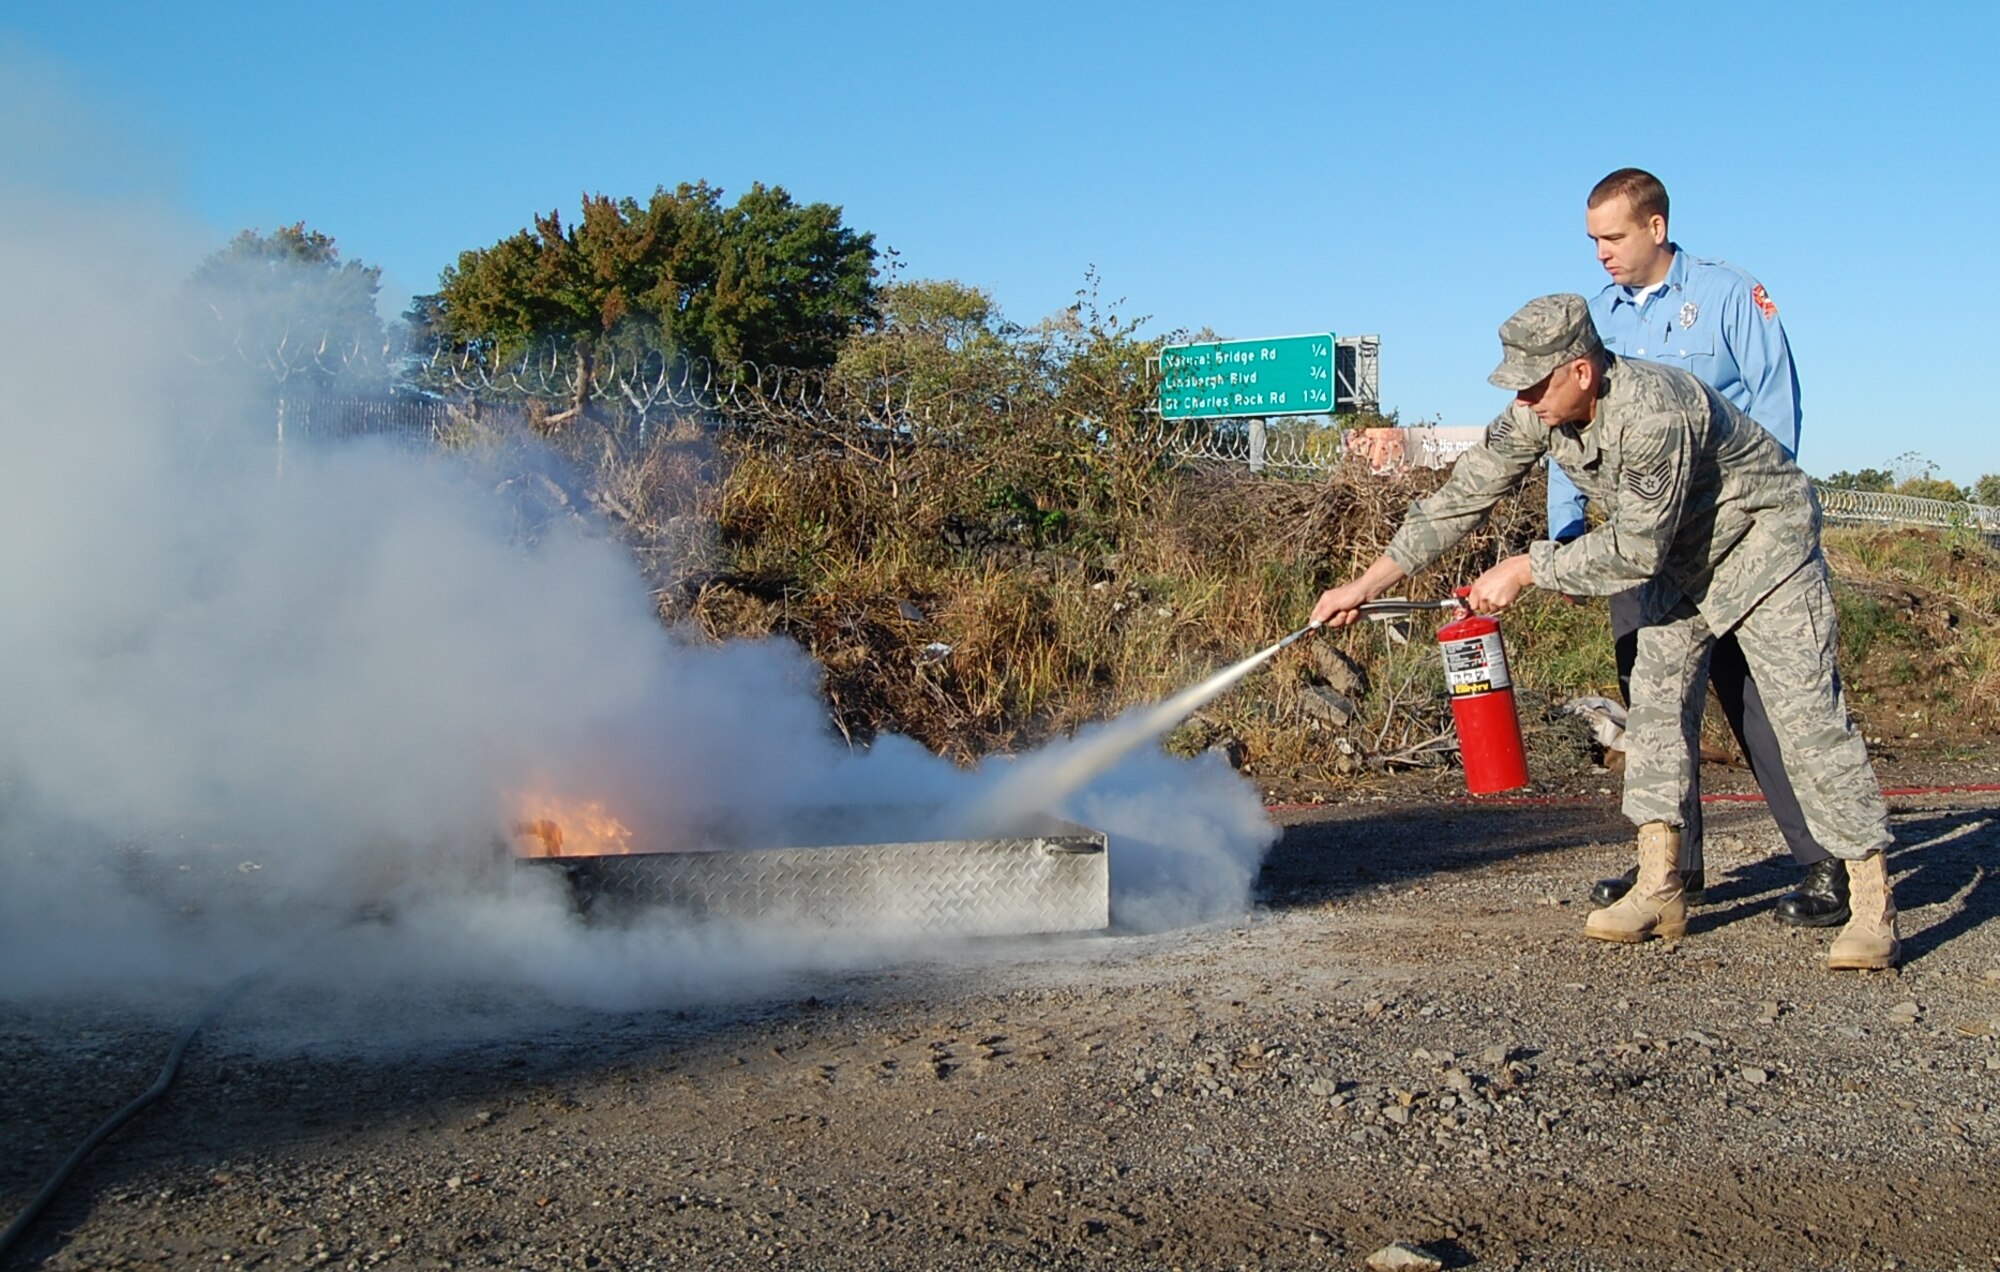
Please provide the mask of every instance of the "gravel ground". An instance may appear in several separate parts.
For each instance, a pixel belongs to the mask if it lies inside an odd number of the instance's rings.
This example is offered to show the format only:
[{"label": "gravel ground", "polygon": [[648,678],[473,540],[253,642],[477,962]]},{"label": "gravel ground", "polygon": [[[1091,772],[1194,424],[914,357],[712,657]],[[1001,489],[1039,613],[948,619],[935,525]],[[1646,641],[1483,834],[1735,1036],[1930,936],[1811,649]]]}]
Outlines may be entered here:
[{"label": "gravel ground", "polygon": [[[1287,833],[1266,864],[1257,908],[1235,923],[1152,935],[981,945],[915,966],[829,976],[759,1002],[621,1015],[541,1010],[525,1021],[503,1002],[386,1001],[313,1034],[314,1002],[246,991],[211,1021],[172,1092],[99,1151],[15,1253],[13,1266],[65,1269],[247,1267],[1354,1268],[1392,1239],[1424,1246],[1448,1268],[1989,1269],[2000,1266],[2000,926],[1987,866],[2000,856],[2000,794],[1895,799],[1906,965],[1897,972],[1835,975],[1822,969],[1827,933],[1784,929],[1764,912],[1795,877],[1760,806],[1711,807],[1710,901],[1684,941],[1618,948],[1581,939],[1587,883],[1627,864],[1629,834],[1600,778],[1536,805],[1383,796],[1279,814]],[[178,1026],[110,1005],[0,1005],[0,1211],[11,1217],[86,1132],[149,1083]],[[1882,771],[1886,785],[1994,780],[1985,759]]]}]

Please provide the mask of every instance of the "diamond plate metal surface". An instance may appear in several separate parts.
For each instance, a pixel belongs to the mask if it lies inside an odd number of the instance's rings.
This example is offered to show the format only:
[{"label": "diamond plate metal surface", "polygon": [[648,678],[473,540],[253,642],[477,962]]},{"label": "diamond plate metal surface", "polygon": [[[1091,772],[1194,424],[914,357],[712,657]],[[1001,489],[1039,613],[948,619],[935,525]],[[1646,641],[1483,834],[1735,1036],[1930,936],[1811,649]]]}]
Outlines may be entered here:
[{"label": "diamond plate metal surface", "polygon": [[1065,825],[1056,833],[978,839],[528,859],[527,863],[563,870],[582,909],[592,917],[609,917],[643,907],[667,906],[697,917],[788,921],[819,927],[859,928],[877,932],[979,936],[1100,930],[1109,925],[1108,842],[1102,833]]}]

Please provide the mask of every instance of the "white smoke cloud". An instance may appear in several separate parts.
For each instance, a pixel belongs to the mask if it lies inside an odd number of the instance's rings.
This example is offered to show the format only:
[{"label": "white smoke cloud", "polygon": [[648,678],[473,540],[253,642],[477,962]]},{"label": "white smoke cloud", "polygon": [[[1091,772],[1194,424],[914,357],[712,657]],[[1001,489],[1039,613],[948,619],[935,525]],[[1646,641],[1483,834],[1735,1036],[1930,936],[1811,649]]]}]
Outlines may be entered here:
[{"label": "white smoke cloud", "polygon": [[[0,622],[0,994],[131,993],[214,985],[249,971],[320,990],[479,984],[529,990],[557,1003],[626,1007],[765,992],[797,975],[902,955],[911,946],[764,928],[693,927],[662,912],[619,927],[581,924],[549,872],[513,866],[503,842],[523,787],[603,801],[645,842],[666,842],[725,815],[752,833],[794,808],[835,801],[964,806],[990,784],[896,737],[854,754],[832,736],[810,659],[779,640],[703,648],[663,629],[635,567],[617,543],[577,523],[523,541],[492,473],[469,458],[372,442],[279,446],[271,413],[204,390],[175,349],[199,237],[161,213],[13,186],[0,194]],[[1150,746],[1067,798],[1058,811],[1111,834],[1116,916],[1126,926],[1157,927],[1241,911],[1272,831],[1248,786],[1221,766],[1172,762]]]}]

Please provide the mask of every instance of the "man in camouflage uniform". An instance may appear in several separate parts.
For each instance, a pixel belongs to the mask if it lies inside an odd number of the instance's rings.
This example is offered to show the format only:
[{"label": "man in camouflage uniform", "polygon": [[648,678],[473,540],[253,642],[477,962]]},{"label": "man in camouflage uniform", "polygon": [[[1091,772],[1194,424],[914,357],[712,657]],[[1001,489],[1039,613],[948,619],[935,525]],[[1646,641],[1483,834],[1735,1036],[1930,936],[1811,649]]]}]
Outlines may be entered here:
[{"label": "man in camouflage uniform", "polygon": [[1863,743],[1848,715],[1835,666],[1834,610],[1819,541],[1819,509],[1809,480],[1767,431],[1687,371],[1619,357],[1604,350],[1581,296],[1556,294],[1531,301],[1500,327],[1504,358],[1489,380],[1517,396],[1436,493],[1415,503],[1383,555],[1359,577],[1322,594],[1312,621],[1340,627],[1360,617],[1357,608],[1438,559],[1549,455],[1607,515],[1602,524],[1567,545],[1544,541],[1494,567],[1473,583],[1468,600],[1481,613],[1504,611],[1529,584],[1571,595],[1606,595],[1637,587],[1645,613],[1632,680],[1623,812],[1638,826],[1639,879],[1623,899],[1589,915],[1585,935],[1625,943],[1684,934],[1687,912],[1677,860],[1684,802],[1693,782],[1707,661],[1718,634],[1735,633],[1764,697],[1808,825],[1818,842],[1847,863],[1853,912],[1828,954],[1830,968],[1892,966],[1900,950],[1883,852],[1891,841],[1885,806]]}]

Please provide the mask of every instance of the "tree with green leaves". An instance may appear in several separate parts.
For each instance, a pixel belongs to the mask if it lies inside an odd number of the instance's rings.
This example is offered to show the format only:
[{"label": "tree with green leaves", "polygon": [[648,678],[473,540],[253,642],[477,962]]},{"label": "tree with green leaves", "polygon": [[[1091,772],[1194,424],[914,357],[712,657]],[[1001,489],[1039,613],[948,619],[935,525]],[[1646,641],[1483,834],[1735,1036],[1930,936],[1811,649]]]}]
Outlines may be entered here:
[{"label": "tree with green leaves", "polygon": [[952,415],[951,403],[975,403],[988,409],[1018,397],[1029,372],[1019,354],[1020,328],[1002,319],[989,293],[952,280],[921,280],[890,283],[878,293],[879,322],[847,339],[836,360],[836,375],[840,382],[866,397],[904,402],[919,420],[947,421]]},{"label": "tree with green leaves", "polygon": [[1892,473],[1884,469],[1864,468],[1854,472],[1842,470],[1825,479],[1823,484],[1833,489],[1878,493],[1887,493],[1893,490],[1896,483]]},{"label": "tree with green leaves", "polygon": [[1085,503],[1115,520],[1135,520],[1157,491],[1157,476],[1166,454],[1164,442],[1149,411],[1156,393],[1149,365],[1158,355],[1162,341],[1137,336],[1147,318],[1125,319],[1116,312],[1123,301],[1100,303],[1099,276],[1092,266],[1072,305],[1042,323],[1042,339],[1056,373],[1058,410],[1071,422],[1069,452],[1086,478]]},{"label": "tree with green leaves", "polygon": [[1127,321],[1099,302],[1097,274],[1091,270],[1074,304],[1028,329],[1003,321],[987,293],[951,280],[891,284],[884,292],[884,320],[879,328],[851,339],[838,364],[842,377],[873,381],[874,390],[909,404],[902,435],[921,443],[912,464],[939,463],[953,469],[948,479],[933,473],[918,481],[940,505],[957,500],[954,515],[982,509],[1025,525],[1037,541],[1062,537],[1084,520],[1110,522],[1139,510],[1146,480],[1160,462],[1160,442],[1147,411],[1152,396],[1147,364],[1159,343],[1136,338],[1143,320]]},{"label": "tree with green leaves", "polygon": [[[1022,469],[1035,467],[1036,431],[1027,421],[1043,420],[1050,387],[1039,354],[1020,328],[1002,318],[989,293],[951,279],[889,282],[878,293],[879,321],[849,336],[827,381],[827,389],[852,405],[854,415],[890,425],[818,432],[806,442],[813,447],[840,447],[851,462],[873,469],[871,485],[888,497],[879,516],[893,531],[931,539],[945,524],[961,527],[986,520],[997,510],[1017,510],[1047,495],[1030,493]],[[1042,523],[1043,509],[1032,518],[1038,531],[1054,527]]]},{"label": "tree with green leaves", "polygon": [[556,349],[568,363],[572,415],[590,407],[596,369],[608,359],[699,358],[727,366],[745,363],[806,368],[830,367],[849,333],[876,320],[873,236],[842,226],[840,208],[822,203],[800,205],[781,187],[755,186],[726,208],[719,189],[702,183],[657,189],[647,201],[598,195],[584,198],[579,219],[567,225],[555,210],[491,247],[468,251],[442,273],[437,294],[418,298],[408,317],[418,347],[492,369]]},{"label": "tree with green leaves", "polygon": [[1972,487],[1972,501],[1988,507],[2000,507],[2000,473],[1991,473],[1980,476]]},{"label": "tree with green leaves", "polygon": [[249,369],[254,381],[286,392],[379,390],[390,378],[386,333],[376,305],[381,270],[353,261],[341,262],[334,239],[299,222],[265,234],[246,229],[200,264],[189,281],[186,295],[194,314],[188,333],[194,358],[205,364]]},{"label": "tree with green leaves", "polygon": [[1906,496],[1948,502],[1963,502],[1969,500],[1969,490],[1947,480],[1931,475],[1918,475],[1907,478],[1895,487],[1894,493]]}]

